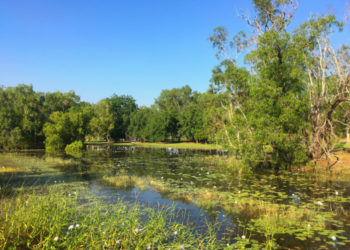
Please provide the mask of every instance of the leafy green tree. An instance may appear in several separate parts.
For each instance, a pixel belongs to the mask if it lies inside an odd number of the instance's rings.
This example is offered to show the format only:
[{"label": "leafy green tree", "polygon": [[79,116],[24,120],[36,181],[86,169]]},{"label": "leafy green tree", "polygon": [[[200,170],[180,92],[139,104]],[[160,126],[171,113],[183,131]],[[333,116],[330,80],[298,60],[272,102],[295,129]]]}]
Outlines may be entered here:
[{"label": "leafy green tree", "polygon": [[80,101],[80,97],[76,95],[74,91],[70,91],[65,93],[59,92],[61,91],[56,91],[56,92],[44,94],[44,102],[43,104],[45,112],[49,115],[54,112],[59,111],[64,112],[68,111],[71,107],[77,105]]},{"label": "leafy green tree", "polygon": [[92,134],[98,137],[101,137],[109,142],[113,139],[112,138],[111,134],[114,128],[115,124],[116,117],[112,111],[112,108],[108,99],[103,99],[100,101],[93,107],[94,111],[94,115],[91,120],[89,125]]},{"label": "leafy green tree", "polygon": [[147,107],[143,106],[141,107],[130,114],[130,123],[128,127],[128,133],[129,133],[131,137],[142,140],[143,141],[149,140],[150,136],[151,136],[150,129],[152,116],[154,116],[154,111]]},{"label": "leafy green tree", "polygon": [[[302,134],[306,126],[307,116],[305,93],[305,87],[302,82],[305,77],[304,66],[301,53],[295,45],[291,36],[286,30],[287,26],[294,11],[293,1],[254,0],[253,3],[257,14],[253,21],[247,19],[248,23],[254,28],[250,53],[245,57],[250,66],[250,75],[246,69],[237,68],[235,60],[229,58],[213,71],[213,89],[223,93],[222,107],[227,113],[223,118],[223,133],[229,146],[235,149],[238,155],[251,165],[265,165],[277,167],[284,167],[304,162],[307,158],[304,138]],[[237,39],[229,44],[226,29],[214,29],[214,35],[210,38],[219,55],[227,56],[228,44],[232,48],[239,45]]]},{"label": "leafy green tree", "polygon": [[32,148],[41,147],[43,139],[42,129],[44,118],[40,108],[41,107],[40,96],[34,92],[31,85],[19,85],[15,87],[0,88],[0,121],[1,119],[0,128],[0,147],[9,149],[14,148]]},{"label": "leafy green tree", "polygon": [[44,124],[44,132],[46,137],[45,142],[45,148],[48,152],[52,152],[62,150],[69,144],[75,141],[79,141],[83,142],[88,132],[88,125],[90,121],[92,115],[92,111],[90,105],[86,103],[81,103],[81,104],[71,107],[68,111],[64,113],[60,111],[53,112],[50,116],[50,121]]},{"label": "leafy green tree", "polygon": [[127,136],[128,127],[130,123],[130,114],[136,110],[137,106],[134,99],[130,96],[120,96],[114,95],[110,98],[103,99],[97,103],[94,107],[94,116],[90,123],[90,127],[93,135],[104,138],[109,142],[113,139],[114,140],[118,140],[122,138],[126,138]]},{"label": "leafy green tree", "polygon": [[350,102],[350,91],[349,93],[350,84],[349,47],[343,46],[337,51],[331,46],[330,37],[337,29],[341,31],[343,23],[337,21],[335,16],[331,15],[314,17],[302,25],[296,32],[294,38],[295,44],[299,45],[299,50],[302,52],[307,76],[305,83],[308,98],[307,103],[309,107],[309,115],[310,127],[305,134],[309,141],[307,145],[310,157],[316,160],[324,156],[330,160],[338,140],[335,130],[336,124],[334,120],[337,109]]},{"label": "leafy green tree", "polygon": [[185,110],[186,106],[190,104],[193,98],[193,94],[191,88],[187,85],[181,88],[174,88],[170,90],[163,90],[160,95],[155,101],[155,108],[162,113],[161,115],[162,119],[158,120],[166,123],[165,124],[167,135],[172,137],[172,139],[177,138],[178,140],[182,137],[179,133],[180,126],[179,121],[181,116]]},{"label": "leafy green tree", "polygon": [[130,96],[123,95],[119,96],[117,95],[113,95],[109,100],[111,107],[112,112],[113,112],[115,119],[114,123],[115,123],[114,127],[111,133],[111,135],[114,140],[125,139],[127,136],[128,127],[130,123],[130,114],[136,110],[137,106],[135,100]]}]

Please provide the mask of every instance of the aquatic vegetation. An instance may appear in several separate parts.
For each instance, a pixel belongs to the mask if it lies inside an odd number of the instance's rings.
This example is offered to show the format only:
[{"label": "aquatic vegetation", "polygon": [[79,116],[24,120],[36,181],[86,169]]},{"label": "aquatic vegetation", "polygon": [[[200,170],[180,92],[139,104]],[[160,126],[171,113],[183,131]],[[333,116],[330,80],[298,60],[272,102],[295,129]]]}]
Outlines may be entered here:
[{"label": "aquatic vegetation", "polygon": [[[259,243],[258,241],[254,244],[261,244],[268,249],[272,249],[282,245],[289,244],[283,240],[287,234],[297,241],[304,242],[303,244],[309,244],[315,240],[321,242],[327,242],[330,235],[337,237],[337,245],[346,245],[348,238],[341,235],[344,231],[345,224],[335,219],[337,217],[350,215],[342,208],[342,203],[350,202],[349,198],[339,197],[339,192],[322,199],[308,200],[306,194],[298,193],[287,194],[283,192],[276,190],[268,184],[258,186],[261,191],[242,188],[235,191],[222,191],[215,188],[201,187],[197,187],[190,183],[184,184],[183,177],[178,180],[167,181],[163,178],[157,179],[145,178],[133,176],[119,176],[107,178],[107,180],[119,180],[120,185],[123,186],[122,182],[132,182],[132,187],[136,186],[140,188],[145,187],[150,188],[168,198],[194,204],[209,211],[221,209],[230,215],[238,216],[239,220],[246,221],[240,225],[248,231],[253,240],[263,236],[266,240]],[[332,210],[328,210],[330,203],[336,201],[337,205],[333,205]],[[247,236],[243,235],[239,241],[242,245]]]},{"label": "aquatic vegetation", "polygon": [[109,177],[103,177],[101,180],[102,183],[107,183],[105,184],[111,185],[117,188],[125,189],[129,189],[134,188],[135,184],[140,190],[146,190],[150,188],[150,183],[144,178],[139,178],[135,176],[119,175],[121,176]]},{"label": "aquatic vegetation", "polygon": [[[197,153],[192,151],[171,155],[163,149],[140,149],[128,150],[112,148],[108,151],[88,152],[81,160],[52,158],[42,155],[35,157],[24,155],[23,159],[16,159],[20,154],[9,156],[10,164],[6,165],[15,168],[29,165],[28,169],[45,170],[45,174],[53,176],[49,184],[55,187],[65,186],[63,192],[64,198],[74,202],[67,203],[66,208],[75,210],[59,229],[63,232],[55,231],[50,234],[50,244],[59,243],[66,240],[67,233],[90,238],[79,231],[93,226],[89,221],[79,218],[82,213],[86,217],[96,216],[96,224],[105,224],[111,214],[103,215],[102,211],[98,212],[91,211],[92,207],[105,211],[114,210],[108,206],[123,206],[127,210],[136,206],[134,217],[124,221],[124,226],[129,225],[127,234],[116,234],[113,243],[106,239],[112,229],[96,226],[94,230],[98,230],[99,238],[109,242],[108,248],[135,248],[135,245],[123,245],[125,238],[141,241],[150,222],[142,223],[149,219],[147,213],[154,214],[159,212],[155,205],[159,200],[166,216],[159,216],[152,222],[157,229],[152,236],[165,241],[163,230],[156,226],[159,221],[170,220],[176,226],[166,226],[167,243],[155,244],[152,240],[142,241],[142,248],[161,248],[166,245],[172,248],[193,248],[206,246],[209,238],[216,242],[208,246],[217,249],[241,249],[248,248],[259,249],[289,248],[336,247],[349,246],[350,203],[348,178],[339,173],[325,174],[294,169],[290,171],[251,171],[240,166],[233,172],[225,164],[230,163],[230,156],[209,155],[205,152]],[[196,214],[190,219],[175,215],[169,217],[169,200],[204,212],[208,217]],[[68,177],[74,174],[90,187],[86,192],[92,195],[86,198],[78,188],[80,182],[71,182],[69,186],[62,184],[62,173]],[[19,193],[8,187],[0,189],[5,201],[13,202]],[[27,195],[41,197],[52,195],[48,186],[46,191],[39,186],[35,189],[40,193]],[[82,245],[101,246],[101,242],[87,240]],[[191,238],[194,234],[204,242],[193,242]],[[143,204],[135,203],[132,197],[143,199]],[[145,206],[148,202],[147,197],[151,197],[151,207]],[[31,217],[31,221],[23,222],[26,226],[36,220]],[[71,241],[62,247],[76,246]],[[123,201],[122,197],[131,197],[129,201]],[[192,236],[188,236],[186,229],[190,230]],[[29,237],[25,233],[18,237]],[[115,222],[111,224],[119,228]],[[106,203],[99,201],[105,199]],[[176,238],[176,244],[172,241]]]},{"label": "aquatic vegetation", "polygon": [[78,196],[70,197],[66,194],[64,186],[50,188],[46,194],[32,193],[27,192],[1,203],[0,226],[0,248],[46,248],[50,247],[63,248],[104,248],[111,249],[116,248],[137,249],[151,247],[151,249],[158,248],[194,247],[200,249],[216,248],[223,244],[215,239],[215,234],[200,235],[193,233],[191,229],[172,219],[174,212],[172,208],[164,209],[152,209],[136,204],[130,204],[121,200],[112,205],[107,205],[100,201],[95,201],[87,203],[81,203]]}]

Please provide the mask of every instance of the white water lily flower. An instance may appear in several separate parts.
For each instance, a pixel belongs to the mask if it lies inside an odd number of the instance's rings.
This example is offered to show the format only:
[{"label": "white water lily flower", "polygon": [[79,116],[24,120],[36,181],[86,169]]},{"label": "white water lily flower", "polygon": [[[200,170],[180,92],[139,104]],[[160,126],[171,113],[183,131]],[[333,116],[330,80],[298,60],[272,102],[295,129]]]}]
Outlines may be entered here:
[{"label": "white water lily flower", "polygon": [[174,235],[177,235],[179,233],[176,231],[174,231]]},{"label": "white water lily flower", "polygon": [[117,239],[116,244],[119,244],[121,242],[118,240]]},{"label": "white water lily flower", "polygon": [[68,230],[72,230],[74,227],[74,225],[70,225],[68,228]]},{"label": "white water lily flower", "polygon": [[75,226],[77,229],[80,225],[81,224],[76,224]]},{"label": "white water lily flower", "polygon": [[318,205],[322,206],[324,204],[320,201],[316,202],[318,203]]},{"label": "white water lily flower", "polygon": [[218,187],[215,186],[212,188],[216,189]]},{"label": "white water lily flower", "polygon": [[333,236],[331,237],[333,241],[336,241],[336,236]]},{"label": "white water lily flower", "polygon": [[54,239],[54,241],[58,241],[59,239],[60,238],[56,236]]},{"label": "white water lily flower", "polygon": [[151,246],[148,246],[147,249],[151,249]]},{"label": "white water lily flower", "polygon": [[242,235],[241,238],[244,239],[247,237],[244,235]]},{"label": "white water lily flower", "polygon": [[208,172],[205,174],[209,175],[211,173]]},{"label": "white water lily flower", "polygon": [[336,190],[335,195],[339,195],[338,190],[337,192]]},{"label": "white water lily flower", "polygon": [[306,226],[311,227],[311,225],[309,224]]},{"label": "white water lily flower", "polygon": [[242,192],[239,190],[238,193],[239,194]]}]

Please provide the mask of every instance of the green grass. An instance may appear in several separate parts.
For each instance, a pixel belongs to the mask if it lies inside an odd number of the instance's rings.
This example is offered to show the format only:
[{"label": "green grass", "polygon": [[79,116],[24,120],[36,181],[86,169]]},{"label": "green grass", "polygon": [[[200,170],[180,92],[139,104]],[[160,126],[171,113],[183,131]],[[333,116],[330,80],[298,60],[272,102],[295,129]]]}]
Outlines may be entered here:
[{"label": "green grass", "polygon": [[[134,146],[138,147],[157,148],[167,148],[188,149],[210,150],[222,149],[223,148],[219,145],[213,144],[193,143],[188,142],[172,143],[167,143],[157,142],[153,143],[149,142],[137,142],[133,143],[113,143],[109,144],[109,145],[123,146]],[[108,144],[108,143],[99,141],[100,142],[86,142],[86,144],[91,144],[104,145],[104,144],[108,145]]]},{"label": "green grass", "polygon": [[115,204],[109,205],[97,200],[82,204],[78,194],[70,194],[66,192],[67,188],[55,186],[39,192],[22,192],[16,197],[9,199],[3,198],[1,203],[0,224],[0,248],[5,249],[11,248],[16,249],[46,249],[50,248],[69,249],[81,248],[86,249],[163,249],[167,248],[176,249],[184,248],[193,249],[223,249],[224,243],[216,240],[216,236],[210,228],[207,233],[201,234],[195,233],[193,229],[185,226],[180,222],[175,222],[175,212],[173,207],[167,208],[148,208],[136,203],[132,204],[120,200]]}]

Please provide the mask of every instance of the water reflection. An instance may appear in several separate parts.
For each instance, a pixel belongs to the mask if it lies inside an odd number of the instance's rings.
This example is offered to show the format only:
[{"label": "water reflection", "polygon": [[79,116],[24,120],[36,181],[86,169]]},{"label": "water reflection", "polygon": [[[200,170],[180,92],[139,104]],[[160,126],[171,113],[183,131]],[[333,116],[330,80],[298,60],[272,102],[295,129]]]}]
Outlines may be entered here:
[{"label": "water reflection", "polygon": [[[53,161],[46,161],[46,155],[42,152],[29,152],[12,155],[14,159],[23,158],[23,168],[13,173],[0,173],[0,188],[54,185],[66,182],[73,187],[83,184],[88,186],[86,193],[80,195],[100,199],[110,204],[121,198],[130,202],[138,201],[147,206],[151,207],[175,205],[177,211],[187,211],[187,217],[186,223],[197,225],[199,229],[205,230],[207,222],[219,225],[218,237],[234,237],[243,231],[246,226],[264,209],[280,205],[291,206],[303,211],[312,210],[323,212],[344,209],[343,216],[337,218],[337,229],[344,230],[343,237],[349,238],[350,228],[345,225],[349,223],[350,193],[350,182],[344,178],[335,179],[321,177],[311,173],[277,171],[257,171],[246,173],[234,172],[206,163],[205,158],[217,154],[226,154],[227,152],[212,150],[185,150],[170,148],[160,149],[129,146],[103,146],[89,145],[88,150],[81,159],[74,159],[63,156],[64,164]],[[118,176],[123,177],[135,177],[136,182],[124,189],[105,184],[101,179]],[[294,248],[295,237],[289,236],[279,240],[282,245]],[[260,240],[264,233],[256,233],[255,237]],[[310,245],[311,240],[308,244],[298,243],[307,249]],[[328,236],[318,236],[326,241]],[[327,230],[335,226],[327,225]],[[148,188],[142,189],[142,184]],[[322,207],[316,202],[322,202]],[[245,206],[251,202],[251,207]]]}]

